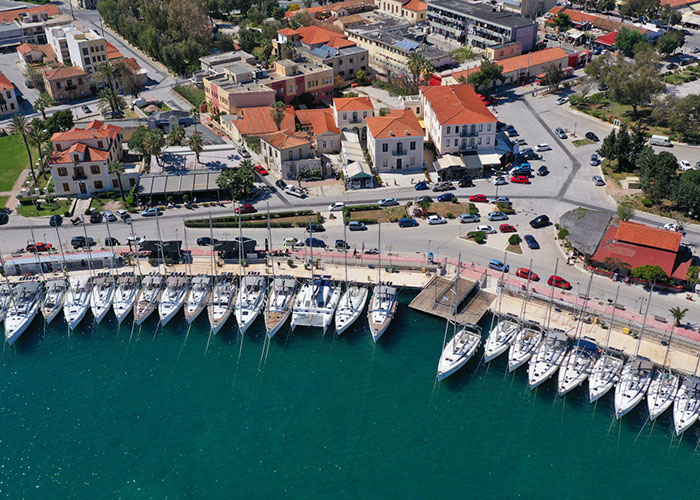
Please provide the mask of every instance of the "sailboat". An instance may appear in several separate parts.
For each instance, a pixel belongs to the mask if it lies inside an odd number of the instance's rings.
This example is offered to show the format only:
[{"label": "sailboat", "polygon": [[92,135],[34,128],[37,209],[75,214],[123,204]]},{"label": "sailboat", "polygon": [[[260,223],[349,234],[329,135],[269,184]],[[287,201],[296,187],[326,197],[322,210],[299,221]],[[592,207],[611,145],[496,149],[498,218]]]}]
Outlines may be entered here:
[{"label": "sailboat", "polygon": [[9,309],[10,305],[12,301],[12,290],[11,286],[4,284],[0,284],[0,321],[4,320],[6,314]]},{"label": "sailboat", "polygon": [[242,275],[240,285],[234,306],[234,312],[241,334],[245,334],[247,330],[253,323],[259,314],[263,306],[264,302],[266,286],[264,278],[257,273]]},{"label": "sailboat", "polygon": [[519,321],[514,316],[506,315],[497,324],[495,328],[491,331],[485,343],[484,352],[484,361],[489,362],[507,351],[516,335],[517,335],[521,328]]},{"label": "sailboat", "polygon": [[281,276],[275,277],[272,281],[270,292],[265,308],[264,317],[268,337],[272,338],[286,322],[292,312],[292,307],[296,290],[296,280],[290,276]]},{"label": "sailboat", "polygon": [[646,358],[641,357],[630,358],[623,368],[620,379],[615,388],[615,414],[617,419],[621,418],[634,408],[644,397],[648,389],[651,382],[654,366],[652,362]]},{"label": "sailboat", "polygon": [[59,278],[48,280],[45,285],[45,292],[43,301],[41,307],[42,314],[47,324],[51,323],[62,309],[67,287],[66,282],[63,278]]},{"label": "sailboat", "polygon": [[620,373],[624,363],[622,354],[619,350],[609,346],[609,341],[616,310],[620,287],[618,286],[611,314],[610,323],[608,329],[604,346],[600,355],[594,364],[593,369],[589,377],[589,398],[590,402],[594,402],[608,392],[618,382]]},{"label": "sailboat", "polygon": [[192,283],[187,298],[184,309],[185,318],[188,324],[194,321],[206,307],[211,295],[212,285],[212,280],[211,276],[204,274],[199,274],[192,279]]},{"label": "sailboat", "polygon": [[236,290],[235,276],[231,273],[223,273],[217,279],[214,285],[208,309],[208,316],[211,328],[214,334],[218,332],[229,318],[233,309],[233,303],[236,296]]},{"label": "sailboat", "polygon": [[65,319],[70,329],[73,330],[78,326],[85,316],[89,307],[90,301],[90,297],[92,286],[92,278],[82,276],[72,276],[69,280],[69,287],[64,299],[63,311]]},{"label": "sailboat", "polygon": [[143,279],[141,292],[134,309],[134,320],[137,325],[141,325],[151,314],[156,308],[162,292],[163,280],[161,276],[158,272],[152,272]]},{"label": "sailboat", "polygon": [[19,282],[12,291],[13,299],[5,316],[4,325],[6,342],[11,345],[22,335],[32,322],[38,313],[43,296],[43,289],[40,282],[33,280]]},{"label": "sailboat", "polygon": [[482,338],[480,327],[471,323],[467,323],[455,333],[453,337],[447,342],[442,351],[438,365],[438,370],[437,374],[438,380],[442,380],[457,371],[469,361],[477,350]]},{"label": "sailboat", "polygon": [[101,273],[94,278],[90,296],[90,307],[97,323],[99,324],[105,316],[111,307],[115,286],[113,277],[107,273]]},{"label": "sailboat", "polygon": [[307,283],[302,286],[296,297],[293,308],[291,324],[292,331],[298,326],[322,327],[325,334],[325,332],[332,321],[334,313],[340,300],[340,287],[334,285],[330,276],[315,276]]},{"label": "sailboat", "polygon": [[398,303],[397,298],[397,289],[390,283],[383,284],[381,280],[381,220],[379,220],[379,248],[377,269],[378,271],[378,281],[373,290],[373,295],[370,304],[368,313],[369,327],[375,344],[388,328],[396,312]]},{"label": "sailboat", "polygon": [[543,334],[541,326],[536,322],[527,322],[517,334],[509,350],[508,368],[510,373],[526,363],[531,358],[541,341]]},{"label": "sailboat", "polygon": [[679,384],[679,376],[671,372],[670,368],[667,364],[673,333],[671,332],[667,346],[662,368],[657,370],[649,386],[647,396],[647,403],[651,421],[666,411],[671,405],[675,399]]},{"label": "sailboat", "polygon": [[528,384],[530,389],[534,389],[547,380],[552,377],[561,364],[566,354],[568,347],[568,337],[564,331],[559,329],[553,329],[545,334],[545,337],[538,347],[535,353],[529,360],[528,373]]},{"label": "sailboat", "polygon": [[695,375],[688,377],[684,377],[675,399],[673,413],[674,424],[676,435],[680,435],[693,425],[697,421],[700,414],[700,379]]},{"label": "sailboat", "polygon": [[572,348],[567,354],[560,367],[558,377],[558,395],[563,396],[583,383],[590,374],[597,359],[598,353],[598,348],[593,339],[589,337],[585,337],[582,339],[576,340]]},{"label": "sailboat", "polygon": [[121,324],[132,310],[139,294],[140,288],[138,278],[132,273],[126,273],[118,276],[116,289],[113,295],[112,302],[113,310],[119,324]]},{"label": "sailboat", "polygon": [[174,273],[167,278],[165,288],[161,295],[158,308],[161,325],[164,326],[180,311],[187,297],[190,286],[188,277],[183,273]]},{"label": "sailboat", "polygon": [[[339,336],[352,325],[360,316],[365,307],[369,292],[367,287],[357,284],[350,284],[348,278],[348,252],[346,248],[344,256],[345,283],[344,281],[345,290],[340,299],[335,315],[335,324],[336,332]],[[344,241],[347,241],[347,235],[346,226],[344,223]]]}]

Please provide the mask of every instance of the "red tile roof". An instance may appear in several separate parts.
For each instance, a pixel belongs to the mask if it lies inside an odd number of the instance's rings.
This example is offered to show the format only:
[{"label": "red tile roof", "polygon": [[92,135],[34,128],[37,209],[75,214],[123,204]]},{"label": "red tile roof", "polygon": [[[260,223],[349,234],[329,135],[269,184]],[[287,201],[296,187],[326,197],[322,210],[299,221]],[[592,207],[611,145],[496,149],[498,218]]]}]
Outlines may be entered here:
[{"label": "red tile roof", "polygon": [[283,35],[286,36],[291,36],[297,33],[296,32],[296,31],[290,28],[283,28],[285,29],[278,30],[278,33]]},{"label": "red tile roof", "polygon": [[421,88],[421,93],[429,103],[440,125],[453,125],[497,122],[496,118],[478,96],[470,84],[448,86],[431,86]]},{"label": "red tile roof", "polygon": [[76,143],[68,149],[64,151],[54,153],[51,158],[50,163],[55,164],[65,164],[76,163],[71,156],[71,153],[77,152],[81,153],[85,153],[79,161],[80,162],[87,162],[106,161],[109,157],[109,152],[87,146],[80,143]]},{"label": "red tile roof", "polygon": [[587,22],[592,26],[607,31],[616,31],[622,26],[641,32],[646,32],[646,30],[630,23],[626,23],[615,17],[584,13],[578,10],[563,6],[556,6],[548,11],[549,19],[545,22],[553,26],[555,17],[560,13],[564,13],[569,16],[574,24],[581,25]]},{"label": "red tile roof", "polygon": [[60,11],[58,6],[54,4],[48,4],[39,6],[26,8],[17,8],[0,11],[0,24],[8,24],[13,22],[17,18],[21,17],[22,14],[26,13],[30,14],[37,13],[45,13],[49,16],[54,16],[60,14]]},{"label": "red tile roof", "polygon": [[420,12],[421,11],[426,11],[427,9],[427,5],[426,3],[419,0],[410,0],[402,7],[408,10]]},{"label": "red tile roof", "polygon": [[293,30],[286,28],[277,32],[285,36],[299,35],[301,43],[311,46],[320,45],[327,45],[336,49],[346,47],[355,46],[355,43],[347,39],[346,35],[324,28],[317,26],[308,26]]},{"label": "red tile roof", "polygon": [[304,132],[294,132],[290,130],[284,130],[280,131],[260,137],[274,148],[278,150],[284,150],[304,145],[310,144],[310,140],[308,134]]},{"label": "red tile roof", "polygon": [[45,61],[49,60],[51,61],[55,60],[55,53],[51,45],[47,44],[39,44],[41,45],[27,43],[23,43],[17,47],[17,52],[24,56],[33,51],[38,51],[43,53]]},{"label": "red tile roof", "polygon": [[[553,47],[509,58],[496,61],[498,65],[502,66],[504,75],[515,71],[527,69],[530,66],[534,66],[557,62],[561,60],[563,64],[568,64],[568,60],[569,54],[563,49],[559,47]],[[461,75],[466,78],[472,73],[479,71],[479,67],[470,68],[470,69],[452,73],[452,77],[458,81]]]},{"label": "red tile roof", "polygon": [[[244,108],[240,109],[238,113],[239,119],[230,121],[234,125],[241,135],[261,135],[276,132],[278,129],[275,123],[272,119],[270,106],[259,106],[261,107]],[[281,122],[280,129],[294,129],[294,109],[292,105],[285,108],[285,115],[283,121]]]},{"label": "red tile roof", "polygon": [[0,90],[13,90],[14,86],[4,74],[0,73]]},{"label": "red tile roof", "polygon": [[18,46],[16,50],[17,50],[20,54],[25,55],[33,50],[35,50],[35,44],[23,43],[22,44]]},{"label": "red tile roof", "polygon": [[373,110],[374,107],[369,97],[364,96],[362,97],[336,98],[333,99],[333,106],[338,111],[352,111]]},{"label": "red tile roof", "polygon": [[393,110],[388,114],[384,116],[367,117],[366,122],[369,130],[374,139],[396,137],[420,137],[424,136],[424,132],[419,122],[414,113],[410,110]]},{"label": "red tile roof", "polygon": [[302,9],[295,11],[285,11],[285,18],[292,18],[297,14],[301,12],[305,12],[313,17],[316,13],[326,11],[329,9],[325,6],[314,6],[316,7],[311,7],[307,9]]},{"label": "red tile roof", "polygon": [[696,0],[661,0],[660,4],[663,6],[667,5],[672,8],[682,7],[696,3]]},{"label": "red tile roof", "polygon": [[61,66],[55,69],[44,72],[44,78],[48,81],[65,79],[66,78],[85,76],[88,75],[83,70],[76,66]]},{"label": "red tile roof", "polygon": [[327,108],[323,109],[318,109],[300,110],[296,111],[296,116],[300,124],[310,126],[315,137],[326,133],[340,134],[340,130],[335,123],[332,110]]},{"label": "red tile roof", "polygon": [[618,32],[617,31],[613,31],[608,33],[597,38],[596,39],[596,43],[602,44],[608,46],[613,46],[616,40],[616,37]]},{"label": "red tile roof", "polygon": [[106,125],[102,122],[98,120],[94,120],[89,123],[85,129],[75,128],[67,131],[54,133],[51,138],[52,142],[72,141],[77,143],[82,140],[86,140],[102,138],[115,138],[120,131],[119,127],[112,125]]},{"label": "red tile roof", "polygon": [[122,54],[114,45],[107,41],[105,41],[108,60],[112,61],[113,60],[123,58]]},{"label": "red tile roof", "polygon": [[640,223],[629,222],[621,221],[616,236],[618,240],[634,244],[676,252],[679,248],[682,240],[682,235],[677,232],[648,226]]}]

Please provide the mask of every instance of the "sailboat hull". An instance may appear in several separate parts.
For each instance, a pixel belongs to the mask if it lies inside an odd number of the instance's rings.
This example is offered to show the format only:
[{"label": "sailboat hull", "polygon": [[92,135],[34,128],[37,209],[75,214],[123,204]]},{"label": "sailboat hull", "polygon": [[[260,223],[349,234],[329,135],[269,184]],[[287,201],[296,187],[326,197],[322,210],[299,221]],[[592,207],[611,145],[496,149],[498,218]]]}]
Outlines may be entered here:
[{"label": "sailboat hull", "polygon": [[619,379],[619,374],[623,364],[622,359],[605,354],[597,360],[589,377],[589,401],[592,403],[598,400],[612,389]]},{"label": "sailboat hull", "polygon": [[339,305],[336,311],[335,320],[336,333],[340,335],[348,329],[361,315],[365,307],[369,292],[367,288],[363,287],[359,287],[359,295],[355,297],[350,297],[351,289],[347,290],[340,299]]},{"label": "sailboat hull", "polygon": [[21,335],[25,332],[35,319],[38,312],[38,308],[36,308],[26,316],[19,318],[20,317],[6,316],[4,325],[5,329],[6,342],[10,345],[14,344]]},{"label": "sailboat hull", "polygon": [[[471,359],[478,348],[481,340],[481,336],[475,333],[459,332],[445,345],[438,366],[438,372],[437,377],[440,382],[456,372],[466,364]],[[455,342],[461,340],[463,344],[456,354],[455,351]],[[460,334],[464,337],[458,340],[455,340]]]},{"label": "sailboat hull", "polygon": [[57,316],[61,311],[63,307],[58,307],[48,310],[46,308],[42,308],[42,314],[47,324],[50,324]]},{"label": "sailboat hull", "polygon": [[647,398],[647,404],[651,421],[655,419],[666,411],[672,404],[676,396],[678,389],[678,385],[679,379],[677,375],[659,370],[656,374],[649,387]]},{"label": "sailboat hull", "polygon": [[697,421],[700,414],[700,396],[695,389],[694,384],[689,384],[687,380],[684,380],[679,389],[674,404],[673,412],[674,426],[676,435],[680,435],[693,425]]}]

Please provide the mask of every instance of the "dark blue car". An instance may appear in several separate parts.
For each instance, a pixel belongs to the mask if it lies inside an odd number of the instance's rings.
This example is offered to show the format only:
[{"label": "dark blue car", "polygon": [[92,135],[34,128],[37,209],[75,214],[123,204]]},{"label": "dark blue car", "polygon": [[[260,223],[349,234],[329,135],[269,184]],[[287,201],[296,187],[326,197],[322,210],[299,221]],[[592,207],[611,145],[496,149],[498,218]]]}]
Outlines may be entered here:
[{"label": "dark blue car", "polygon": [[418,191],[424,190],[428,190],[429,188],[426,182],[422,181],[424,182],[420,182],[415,185],[415,190]]},{"label": "dark blue car", "polygon": [[452,193],[446,193],[441,195],[436,199],[440,202],[447,202],[452,201],[457,199],[455,195]]},{"label": "dark blue car", "polygon": [[398,222],[399,227],[403,228],[406,227],[411,227],[418,226],[419,224],[415,219],[407,217],[403,218],[401,218]]},{"label": "dark blue car", "polygon": [[306,246],[317,247],[324,248],[326,245],[324,241],[316,238],[306,238],[305,242]]},{"label": "dark blue car", "polygon": [[534,237],[534,236],[528,234],[524,236],[524,239],[530,249],[539,249],[540,247],[537,241]]}]

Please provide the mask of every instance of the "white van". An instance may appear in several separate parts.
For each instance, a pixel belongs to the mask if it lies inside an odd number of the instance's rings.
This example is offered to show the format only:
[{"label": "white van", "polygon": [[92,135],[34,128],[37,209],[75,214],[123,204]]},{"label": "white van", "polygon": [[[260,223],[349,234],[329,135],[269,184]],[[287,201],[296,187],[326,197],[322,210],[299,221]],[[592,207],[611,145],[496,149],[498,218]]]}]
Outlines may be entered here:
[{"label": "white van", "polygon": [[651,145],[668,147],[672,147],[672,144],[668,137],[664,136],[656,135],[652,135],[650,141]]}]

